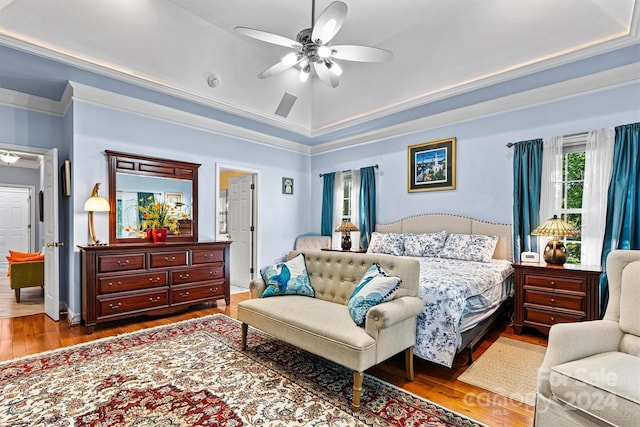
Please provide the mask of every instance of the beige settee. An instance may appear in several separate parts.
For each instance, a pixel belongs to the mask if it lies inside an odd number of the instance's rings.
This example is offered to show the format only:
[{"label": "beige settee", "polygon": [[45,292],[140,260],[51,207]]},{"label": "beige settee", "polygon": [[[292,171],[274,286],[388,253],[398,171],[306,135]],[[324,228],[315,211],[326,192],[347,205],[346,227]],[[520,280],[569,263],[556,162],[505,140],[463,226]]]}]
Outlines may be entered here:
[{"label": "beige settee", "polygon": [[[250,285],[252,299],[239,303],[237,317],[242,323],[242,349],[246,350],[248,326],[257,328],[279,339],[344,366],[354,371],[352,409],[358,412],[365,370],[400,352],[405,351],[406,379],[413,380],[413,349],[416,333],[416,318],[423,306],[418,296],[419,262],[413,259],[374,254],[360,254],[332,251],[291,251],[288,256],[289,260],[303,252],[310,283],[316,297],[289,295],[260,298],[265,288],[265,282],[261,279],[254,279]],[[400,288],[392,300],[372,307],[367,313],[364,327],[358,327],[348,312],[347,303],[355,288],[366,271],[375,261],[390,275],[402,278]]]},{"label": "beige settee", "polygon": [[614,250],[607,257],[607,272],[610,296],[603,320],[576,323],[556,324],[550,329],[548,347],[543,363],[538,372],[538,388],[535,411],[535,425],[539,427],[586,426],[637,426],[640,410],[640,250]]}]

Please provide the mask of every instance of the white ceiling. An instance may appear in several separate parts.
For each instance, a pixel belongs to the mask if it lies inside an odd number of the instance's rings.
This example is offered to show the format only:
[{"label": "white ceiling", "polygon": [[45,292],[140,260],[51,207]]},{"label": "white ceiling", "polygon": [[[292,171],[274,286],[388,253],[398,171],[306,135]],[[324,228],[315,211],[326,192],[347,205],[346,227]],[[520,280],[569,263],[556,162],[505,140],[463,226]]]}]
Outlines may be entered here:
[{"label": "white ceiling", "polygon": [[[638,0],[344,0],[349,7],[345,23],[331,44],[356,44],[374,46],[394,52],[393,60],[382,63],[340,62],[344,71],[338,88],[332,89],[314,78],[303,85],[293,69],[261,81],[256,76],[289,52],[285,48],[241,37],[234,30],[234,26],[245,26],[272,32],[293,39],[298,32],[311,24],[311,1],[273,0],[0,0],[0,36],[36,47],[39,51],[100,72],[105,70],[191,100],[310,137],[324,134],[446,98],[637,43]],[[286,91],[298,98],[287,119],[273,114]],[[207,77],[214,73],[221,83],[215,89],[207,86]],[[328,6],[330,0],[317,0],[316,17]]]}]

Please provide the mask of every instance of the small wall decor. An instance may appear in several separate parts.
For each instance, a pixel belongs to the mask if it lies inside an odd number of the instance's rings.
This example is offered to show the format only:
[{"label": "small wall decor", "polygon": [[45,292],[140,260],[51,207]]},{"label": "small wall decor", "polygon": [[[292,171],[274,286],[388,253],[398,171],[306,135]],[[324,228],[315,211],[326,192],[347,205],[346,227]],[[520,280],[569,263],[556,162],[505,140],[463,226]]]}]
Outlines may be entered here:
[{"label": "small wall decor", "polygon": [[63,197],[71,197],[71,180],[70,161],[66,159],[61,167],[62,188],[63,190]]},{"label": "small wall decor", "polygon": [[44,192],[41,190],[38,195],[39,216],[39,220],[40,222],[44,222]]},{"label": "small wall decor", "polygon": [[408,192],[430,191],[455,189],[456,165],[456,137],[413,145],[408,147]]},{"label": "small wall decor", "polygon": [[282,193],[285,194],[289,195],[293,195],[294,191],[294,180],[293,178],[289,178],[283,177],[282,180]]},{"label": "small wall decor", "polygon": [[181,210],[182,198],[182,193],[166,193],[165,196],[165,203],[167,203],[174,206],[178,205],[178,210]]}]

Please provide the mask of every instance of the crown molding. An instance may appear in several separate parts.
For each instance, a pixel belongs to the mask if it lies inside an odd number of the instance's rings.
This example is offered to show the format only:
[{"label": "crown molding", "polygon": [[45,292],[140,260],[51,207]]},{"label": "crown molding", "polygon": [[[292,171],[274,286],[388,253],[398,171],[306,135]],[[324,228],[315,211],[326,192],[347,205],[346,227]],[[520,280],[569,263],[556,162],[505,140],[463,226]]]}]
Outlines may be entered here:
[{"label": "crown molding", "polygon": [[640,83],[640,62],[631,64],[582,77],[569,80],[464,107],[424,117],[351,137],[339,139],[311,147],[311,154],[315,155],[373,143],[393,138],[469,121],[552,102],[635,83]]},{"label": "crown molding", "polygon": [[[304,154],[310,154],[310,147],[306,145],[226,123],[217,120],[165,106],[96,88],[79,83],[71,81],[67,84],[71,89],[71,100],[93,104],[112,109],[184,126],[242,140]],[[65,93],[70,92],[65,88]]]},{"label": "crown molding", "polygon": [[54,100],[14,91],[0,88],[0,105],[12,107],[39,113],[50,115],[59,116],[63,115],[59,102]]}]

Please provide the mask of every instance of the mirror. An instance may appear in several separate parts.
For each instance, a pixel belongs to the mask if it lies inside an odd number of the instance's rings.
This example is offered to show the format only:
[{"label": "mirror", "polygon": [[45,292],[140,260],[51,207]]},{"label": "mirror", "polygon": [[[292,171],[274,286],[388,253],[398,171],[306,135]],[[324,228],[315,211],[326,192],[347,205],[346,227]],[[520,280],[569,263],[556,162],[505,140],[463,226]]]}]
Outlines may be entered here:
[{"label": "mirror", "polygon": [[156,227],[169,228],[166,241],[197,241],[197,175],[199,164],[190,163],[110,151],[105,151],[108,157],[109,173],[109,200],[111,208],[109,226],[110,243],[147,242],[141,239],[146,236],[146,229]]}]

